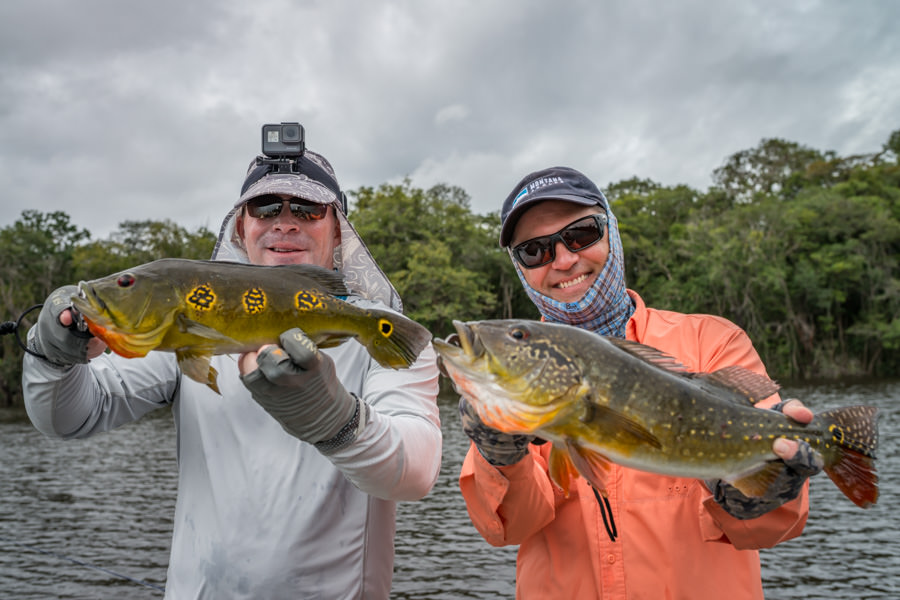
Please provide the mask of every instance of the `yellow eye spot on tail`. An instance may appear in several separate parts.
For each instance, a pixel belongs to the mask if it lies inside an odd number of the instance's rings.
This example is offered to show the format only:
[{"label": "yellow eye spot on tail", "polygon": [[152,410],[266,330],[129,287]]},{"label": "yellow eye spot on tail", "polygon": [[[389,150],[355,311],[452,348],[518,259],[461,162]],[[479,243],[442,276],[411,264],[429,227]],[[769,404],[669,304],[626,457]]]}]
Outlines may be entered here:
[{"label": "yellow eye spot on tail", "polygon": [[302,311],[322,309],[325,308],[323,301],[319,296],[307,291],[299,291],[295,297],[295,306],[298,310]]},{"label": "yellow eye spot on tail", "polygon": [[211,286],[207,284],[195,286],[187,295],[186,300],[187,304],[196,310],[207,311],[211,309],[216,303],[217,297]]},{"label": "yellow eye spot on tail", "polygon": [[389,337],[393,332],[393,324],[386,319],[379,319],[378,326],[380,333],[385,337]]},{"label": "yellow eye spot on tail", "polygon": [[832,438],[836,443],[840,444],[844,438],[844,434],[842,429],[836,424],[833,424],[828,427],[830,433],[832,434]]},{"label": "yellow eye spot on tail", "polygon": [[250,314],[257,314],[265,310],[267,303],[267,297],[263,290],[256,288],[251,288],[245,292],[242,298],[242,305],[245,311]]}]

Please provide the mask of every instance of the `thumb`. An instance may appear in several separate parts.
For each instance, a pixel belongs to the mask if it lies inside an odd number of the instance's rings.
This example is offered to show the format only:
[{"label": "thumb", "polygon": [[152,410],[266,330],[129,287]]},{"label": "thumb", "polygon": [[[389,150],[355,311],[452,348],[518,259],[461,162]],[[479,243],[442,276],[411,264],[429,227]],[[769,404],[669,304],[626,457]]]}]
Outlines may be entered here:
[{"label": "thumb", "polygon": [[296,365],[305,370],[311,370],[319,363],[319,355],[318,348],[314,342],[299,328],[293,328],[281,334],[279,338],[281,346],[287,353]]}]

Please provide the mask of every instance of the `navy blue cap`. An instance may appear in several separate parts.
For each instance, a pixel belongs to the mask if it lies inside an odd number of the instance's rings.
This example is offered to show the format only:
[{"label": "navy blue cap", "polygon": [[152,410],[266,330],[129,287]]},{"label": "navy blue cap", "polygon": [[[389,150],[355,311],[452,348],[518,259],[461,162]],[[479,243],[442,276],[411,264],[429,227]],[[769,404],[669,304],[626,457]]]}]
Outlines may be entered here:
[{"label": "navy blue cap", "polygon": [[501,213],[500,247],[507,247],[510,243],[516,225],[519,219],[526,210],[538,203],[547,200],[558,200],[567,201],[586,206],[599,205],[608,206],[606,198],[593,182],[580,172],[568,167],[553,167],[531,173],[519,182],[504,202]]}]

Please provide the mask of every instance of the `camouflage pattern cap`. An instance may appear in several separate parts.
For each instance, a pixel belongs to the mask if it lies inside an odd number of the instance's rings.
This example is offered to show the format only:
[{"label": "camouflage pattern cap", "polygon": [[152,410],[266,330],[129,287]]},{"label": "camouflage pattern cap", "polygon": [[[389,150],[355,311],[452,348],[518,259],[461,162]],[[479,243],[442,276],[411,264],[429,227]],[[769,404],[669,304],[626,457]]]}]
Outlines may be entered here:
[{"label": "camouflage pattern cap", "polygon": [[254,197],[272,194],[284,194],[322,204],[331,204],[339,201],[339,195],[334,191],[339,189],[334,171],[327,159],[316,153],[308,150],[303,154],[304,162],[311,163],[314,168],[308,169],[308,173],[303,171],[303,162],[299,173],[286,173],[268,172],[268,165],[258,165],[255,159],[249,165],[245,181],[257,176],[257,180],[242,193],[234,207],[238,207]]}]

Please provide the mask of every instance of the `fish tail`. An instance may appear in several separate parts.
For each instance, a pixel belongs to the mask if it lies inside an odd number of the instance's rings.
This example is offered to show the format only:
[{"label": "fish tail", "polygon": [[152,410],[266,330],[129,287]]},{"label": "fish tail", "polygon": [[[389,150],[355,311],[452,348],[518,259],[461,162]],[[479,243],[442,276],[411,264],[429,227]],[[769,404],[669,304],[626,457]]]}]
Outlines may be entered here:
[{"label": "fish tail", "polygon": [[413,364],[432,337],[430,332],[420,324],[404,316],[386,311],[373,310],[371,323],[375,326],[367,329],[367,335],[358,337],[374,359],[383,366],[396,369],[406,368]]},{"label": "fish tail", "polygon": [[867,406],[855,406],[830,410],[819,415],[824,421],[831,436],[831,442],[836,445],[836,451],[828,454],[824,470],[841,491],[858,506],[866,508],[876,503],[878,496],[878,477],[875,471],[875,454],[878,442],[877,421],[878,408]]}]

